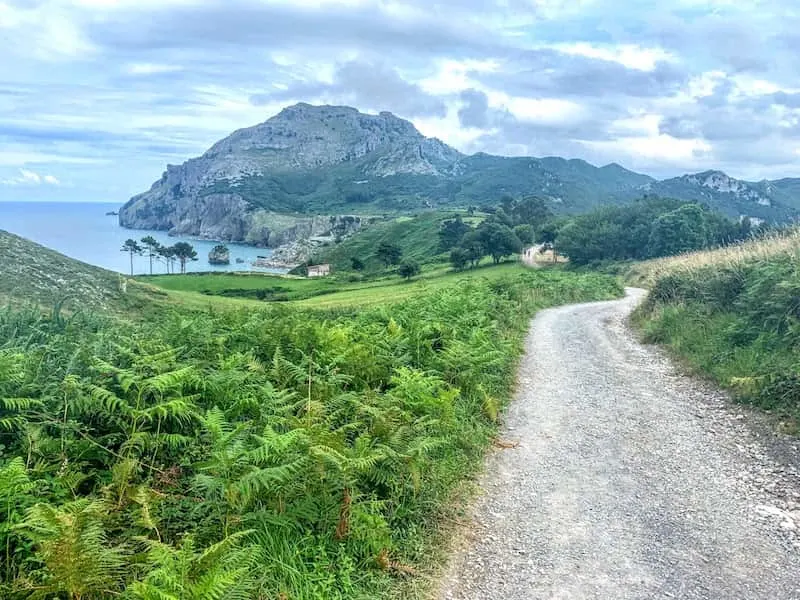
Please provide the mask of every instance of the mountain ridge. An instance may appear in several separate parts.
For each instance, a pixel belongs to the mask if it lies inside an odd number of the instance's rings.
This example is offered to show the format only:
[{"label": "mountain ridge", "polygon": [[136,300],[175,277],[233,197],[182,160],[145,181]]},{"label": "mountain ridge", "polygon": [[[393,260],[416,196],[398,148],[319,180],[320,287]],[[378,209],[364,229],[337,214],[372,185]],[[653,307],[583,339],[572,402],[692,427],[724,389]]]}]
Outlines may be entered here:
[{"label": "mountain ridge", "polygon": [[[289,215],[301,222],[315,215],[406,213],[433,208],[459,208],[496,203],[504,195],[540,195],[550,200],[556,212],[571,213],[582,212],[604,204],[628,203],[646,193],[702,202],[733,217],[749,216],[772,221],[785,221],[796,217],[800,211],[800,178],[753,183],[731,178],[719,171],[709,171],[661,180],[629,170],[615,162],[599,167],[582,160],[557,157],[507,157],[481,153],[466,155],[435,138],[425,137],[412,123],[384,110],[376,115],[363,113],[352,107],[300,103],[285,108],[262,123],[236,131],[212,145],[206,152],[179,165],[170,165],[150,189],[131,198],[120,210],[120,225],[136,229],[161,229],[183,234],[270,246],[287,240],[281,228]],[[327,232],[298,227],[312,236]]]}]

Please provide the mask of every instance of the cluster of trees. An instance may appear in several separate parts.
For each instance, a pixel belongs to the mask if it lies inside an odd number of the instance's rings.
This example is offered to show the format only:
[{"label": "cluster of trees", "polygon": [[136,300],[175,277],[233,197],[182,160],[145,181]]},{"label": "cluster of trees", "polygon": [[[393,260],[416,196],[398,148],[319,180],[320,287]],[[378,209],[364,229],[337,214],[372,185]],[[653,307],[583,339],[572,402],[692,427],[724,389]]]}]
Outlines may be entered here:
[{"label": "cluster of trees", "polygon": [[444,222],[439,232],[440,240],[440,251],[445,252],[449,251],[451,264],[458,270],[477,265],[484,256],[490,256],[495,263],[499,263],[503,258],[519,253],[524,246],[533,243],[536,233],[552,215],[544,199],[533,196],[520,199],[516,199],[506,196],[500,201],[500,206],[492,209],[490,216],[474,228],[467,223],[459,216]]},{"label": "cluster of trees", "polygon": [[129,238],[123,244],[121,251],[129,253],[131,274],[133,277],[133,257],[139,255],[146,255],[149,259],[150,275],[153,274],[153,261],[163,260],[166,266],[167,273],[174,272],[174,265],[176,261],[180,264],[180,273],[186,273],[186,262],[197,260],[197,253],[192,245],[187,242],[178,242],[171,246],[161,245],[153,236],[145,236],[139,241]]},{"label": "cluster of trees", "polygon": [[677,254],[684,252],[731,243],[745,239],[754,233],[748,218],[736,222],[703,206],[678,200],[658,198],[644,198],[630,205],[602,207],[590,213],[553,221],[540,234],[539,241],[546,242],[543,235],[552,235],[551,241],[558,246],[560,252],[568,257],[573,264],[584,265],[605,261],[638,260]]}]

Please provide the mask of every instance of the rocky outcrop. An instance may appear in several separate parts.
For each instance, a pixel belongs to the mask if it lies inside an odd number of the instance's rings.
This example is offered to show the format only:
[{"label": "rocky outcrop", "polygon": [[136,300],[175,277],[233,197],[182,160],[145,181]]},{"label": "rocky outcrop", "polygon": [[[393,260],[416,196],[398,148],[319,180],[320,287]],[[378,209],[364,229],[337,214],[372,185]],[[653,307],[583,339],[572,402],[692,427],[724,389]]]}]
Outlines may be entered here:
[{"label": "rocky outcrop", "polygon": [[[243,241],[266,246],[276,246],[301,237],[320,234],[318,222],[313,219],[299,219],[290,227],[281,227],[285,219],[275,217],[288,211],[274,210],[273,205],[281,204],[267,192],[263,194],[243,193],[241,183],[278,174],[282,176],[367,159],[361,170],[364,176],[377,177],[404,174],[440,175],[451,170],[461,154],[439,141],[423,137],[411,123],[386,112],[375,115],[364,114],[352,108],[300,104],[288,108],[262,124],[237,131],[214,145],[203,155],[177,166],[169,165],[162,176],[149,190],[130,199],[119,212],[120,225],[127,228],[168,230],[173,233],[230,241]],[[284,191],[270,188],[275,197]]]},{"label": "rocky outcrop", "polygon": [[209,264],[216,265],[230,265],[230,251],[225,245],[217,245],[209,252],[208,259]]}]

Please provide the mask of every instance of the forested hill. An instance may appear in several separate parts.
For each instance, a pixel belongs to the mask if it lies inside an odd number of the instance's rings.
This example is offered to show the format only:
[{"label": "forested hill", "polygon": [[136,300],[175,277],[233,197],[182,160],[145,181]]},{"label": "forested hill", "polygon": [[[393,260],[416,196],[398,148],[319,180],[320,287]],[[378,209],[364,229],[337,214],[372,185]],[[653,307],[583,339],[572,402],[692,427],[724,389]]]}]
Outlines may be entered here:
[{"label": "forested hill", "polygon": [[[237,131],[215,144],[201,156],[176,166],[171,164],[149,190],[130,199],[120,211],[120,224],[130,228],[171,230],[177,233],[271,245],[287,240],[286,223],[275,215],[321,215],[407,213],[423,209],[493,205],[503,197],[535,195],[545,198],[557,213],[580,213],[605,204],[626,203],[647,194],[699,201],[736,219],[743,215],[780,222],[798,214],[800,202],[794,198],[797,180],[754,183],[740,181],[714,171],[662,181],[626,169],[614,163],[599,168],[584,161],[560,158],[504,157],[479,153],[468,157],[436,139],[423,136],[411,123],[384,111],[378,115],[364,114],[351,107],[298,105],[288,107],[262,124]],[[326,234],[312,225],[309,235]]]}]

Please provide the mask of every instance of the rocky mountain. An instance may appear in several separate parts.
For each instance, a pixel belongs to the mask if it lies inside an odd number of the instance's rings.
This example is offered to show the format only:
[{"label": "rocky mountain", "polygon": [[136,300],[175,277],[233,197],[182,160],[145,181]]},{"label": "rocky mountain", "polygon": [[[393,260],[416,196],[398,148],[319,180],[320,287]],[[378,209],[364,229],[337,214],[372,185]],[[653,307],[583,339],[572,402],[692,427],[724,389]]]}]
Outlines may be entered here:
[{"label": "rocky mountain", "polygon": [[304,236],[333,235],[332,228],[341,222],[331,215],[399,213],[439,207],[463,207],[496,203],[503,195],[538,194],[550,199],[557,212],[582,212],[600,204],[629,202],[647,193],[701,201],[732,216],[748,215],[771,220],[786,220],[800,212],[800,180],[753,183],[739,181],[715,171],[660,181],[613,164],[598,168],[584,161],[559,158],[504,157],[479,153],[468,157],[436,139],[423,136],[412,124],[385,111],[377,115],[364,114],[351,107],[298,105],[288,107],[262,124],[237,131],[215,144],[201,156],[177,166],[171,164],[149,190],[130,199],[119,212],[120,224],[129,228],[169,230],[181,234],[275,246]]},{"label": "rocky mountain", "polygon": [[787,193],[782,193],[770,182],[755,183],[734,179],[719,171],[711,171],[685,175],[675,178],[649,183],[641,187],[644,192],[662,196],[697,201],[707,205],[714,209],[734,217],[745,215],[771,221],[785,221],[796,217],[800,203],[791,201],[792,192],[787,185]]}]

